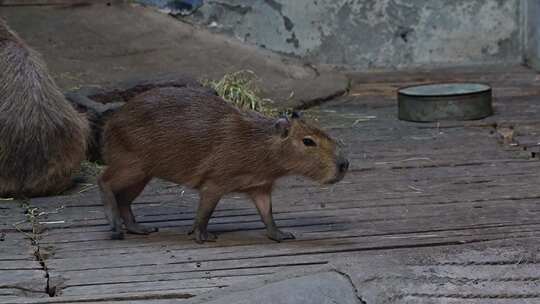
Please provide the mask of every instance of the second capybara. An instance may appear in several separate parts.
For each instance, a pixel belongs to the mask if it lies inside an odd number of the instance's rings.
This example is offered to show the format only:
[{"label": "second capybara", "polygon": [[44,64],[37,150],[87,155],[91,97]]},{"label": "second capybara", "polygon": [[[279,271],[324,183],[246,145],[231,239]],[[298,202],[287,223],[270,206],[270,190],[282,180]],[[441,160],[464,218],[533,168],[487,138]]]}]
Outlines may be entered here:
[{"label": "second capybara", "polygon": [[158,229],[141,225],[136,222],[130,205],[153,177],[185,185],[198,190],[200,197],[199,205],[191,234],[198,243],[215,239],[215,235],[207,232],[207,226],[212,213],[221,197],[232,192],[246,193],[254,202],[263,221],[269,238],[276,241],[295,238],[292,234],[278,229],[272,215],[271,193],[274,183],[278,178],[289,175],[301,175],[324,184],[339,182],[348,170],[349,164],[336,141],[321,130],[309,124],[295,113],[291,117],[269,118],[255,112],[241,110],[221,98],[198,89],[188,88],[159,88],[144,93],[134,98],[110,118],[105,127],[104,135],[105,141],[103,153],[108,166],[98,179],[106,214],[112,228],[114,239],[123,238],[122,223],[128,232],[138,234],[147,234]]},{"label": "second capybara", "polygon": [[89,127],[86,118],[80,115],[66,99],[51,76],[40,54],[28,47],[22,39],[0,18],[0,197],[28,197],[58,194],[72,185],[72,177],[79,169],[81,162],[86,156],[86,145]]}]

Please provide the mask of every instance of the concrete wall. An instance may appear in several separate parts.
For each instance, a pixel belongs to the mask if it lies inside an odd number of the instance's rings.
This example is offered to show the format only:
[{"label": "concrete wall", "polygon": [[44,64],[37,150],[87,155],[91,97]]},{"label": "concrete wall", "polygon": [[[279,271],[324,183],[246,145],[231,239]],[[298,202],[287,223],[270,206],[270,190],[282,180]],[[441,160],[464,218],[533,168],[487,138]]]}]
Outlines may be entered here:
[{"label": "concrete wall", "polygon": [[[462,65],[496,63],[516,63],[522,61],[521,0],[515,0],[344,0],[203,0],[201,5],[192,15],[179,17],[259,46],[275,51],[300,57],[312,62],[351,66],[359,68],[386,68],[431,65]],[[169,3],[177,3],[183,0],[169,0]],[[147,2],[167,0],[142,0]]]},{"label": "concrete wall", "polygon": [[525,43],[525,60],[528,65],[535,68],[540,71],[540,1],[536,0],[526,0],[526,6],[523,10],[526,12],[525,23],[526,32]]}]

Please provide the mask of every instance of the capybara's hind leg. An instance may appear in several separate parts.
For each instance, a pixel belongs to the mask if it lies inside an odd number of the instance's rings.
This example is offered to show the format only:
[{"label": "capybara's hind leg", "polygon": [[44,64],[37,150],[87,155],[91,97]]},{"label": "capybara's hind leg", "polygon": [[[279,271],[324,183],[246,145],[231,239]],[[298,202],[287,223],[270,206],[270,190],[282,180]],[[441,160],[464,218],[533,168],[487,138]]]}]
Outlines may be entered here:
[{"label": "capybara's hind leg", "polygon": [[[105,213],[108,219],[112,229],[112,239],[121,239],[124,237],[122,229],[122,221],[123,217],[121,212],[125,208],[117,200],[117,194],[135,184],[146,179],[146,174],[136,166],[130,163],[126,163],[113,166],[109,166],[98,179],[98,184],[100,188],[103,202],[105,209]],[[138,195],[142,189],[135,193]],[[135,195],[130,202],[137,196]]]},{"label": "capybara's hind leg", "polygon": [[126,229],[129,233],[138,234],[147,234],[158,231],[157,227],[144,226],[136,222],[134,215],[132,211],[131,204],[136,197],[141,193],[146,185],[150,179],[146,178],[142,181],[134,184],[117,192],[116,197],[121,218],[123,219]]},{"label": "capybara's hind leg", "polygon": [[111,187],[110,183],[105,178],[108,174],[108,168],[104,173],[98,177],[98,185],[100,189],[100,193],[101,197],[104,207],[105,214],[111,226],[112,233],[111,238],[114,239],[123,239],[124,235],[122,231],[122,224],[118,206],[116,199]]}]

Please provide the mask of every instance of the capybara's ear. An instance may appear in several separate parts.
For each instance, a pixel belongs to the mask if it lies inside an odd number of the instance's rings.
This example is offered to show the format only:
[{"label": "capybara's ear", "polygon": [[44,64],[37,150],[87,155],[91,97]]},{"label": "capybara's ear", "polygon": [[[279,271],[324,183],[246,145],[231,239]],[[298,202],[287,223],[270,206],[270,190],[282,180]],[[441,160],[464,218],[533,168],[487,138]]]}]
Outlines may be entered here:
[{"label": "capybara's ear", "polygon": [[278,134],[283,139],[288,137],[291,124],[290,122],[287,118],[283,117],[282,118],[278,118],[274,124],[274,127],[277,135]]},{"label": "capybara's ear", "polygon": [[291,118],[294,119],[301,119],[303,115],[302,114],[301,112],[293,111],[291,115]]}]

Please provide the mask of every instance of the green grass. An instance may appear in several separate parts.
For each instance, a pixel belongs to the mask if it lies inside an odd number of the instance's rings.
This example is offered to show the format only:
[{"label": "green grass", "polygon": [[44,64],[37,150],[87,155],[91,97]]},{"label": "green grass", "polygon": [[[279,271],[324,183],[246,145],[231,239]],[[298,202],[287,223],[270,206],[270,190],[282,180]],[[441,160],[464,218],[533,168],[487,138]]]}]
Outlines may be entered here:
[{"label": "green grass", "polygon": [[254,72],[247,70],[243,70],[227,74],[217,81],[207,81],[206,84],[212,88],[223,98],[227,101],[232,103],[242,109],[246,109],[256,111],[266,115],[274,116],[277,115],[277,110],[272,105],[272,101],[268,99],[264,99],[260,97],[260,91],[255,83],[258,79]]}]

